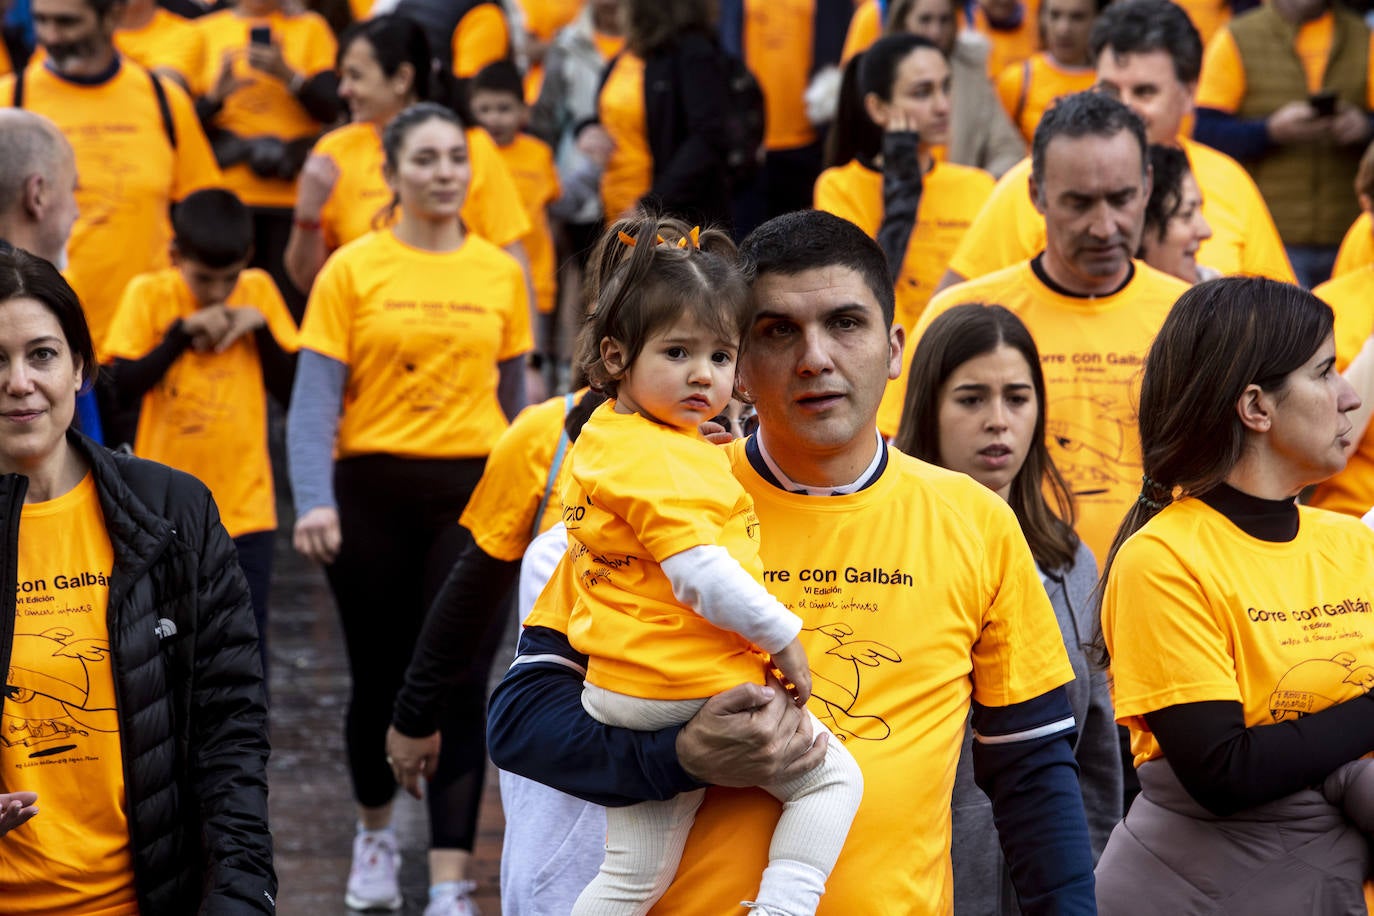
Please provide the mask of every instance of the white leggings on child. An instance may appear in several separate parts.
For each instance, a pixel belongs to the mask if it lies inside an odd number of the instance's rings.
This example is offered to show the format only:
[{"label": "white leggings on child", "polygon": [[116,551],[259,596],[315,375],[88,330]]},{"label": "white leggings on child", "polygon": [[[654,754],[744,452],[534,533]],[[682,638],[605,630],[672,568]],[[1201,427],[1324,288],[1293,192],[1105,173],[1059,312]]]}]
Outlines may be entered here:
[{"label": "white leggings on child", "polygon": [[[862,795],[862,777],[856,762],[838,739],[831,738],[824,761],[811,771],[785,783],[762,787],[784,804],[770,844],[768,866],[755,902],[780,916],[808,916],[814,912],[828,876],[840,852]],[[579,898],[572,916],[644,916],[663,894],[673,879],[705,790],[696,790],[669,799],[607,809],[606,855],[599,873]],[[599,723],[649,732],[685,722],[699,710],[706,699],[667,701],[631,697],[586,684],[582,698],[584,707]],[[810,712],[815,735],[825,726]]]}]

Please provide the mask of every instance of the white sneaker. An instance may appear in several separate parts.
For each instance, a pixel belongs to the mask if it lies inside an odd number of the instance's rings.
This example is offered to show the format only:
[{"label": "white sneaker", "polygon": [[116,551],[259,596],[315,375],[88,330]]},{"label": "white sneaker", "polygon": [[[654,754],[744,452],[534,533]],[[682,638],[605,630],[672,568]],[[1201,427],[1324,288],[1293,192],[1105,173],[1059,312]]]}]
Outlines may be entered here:
[{"label": "white sneaker", "polygon": [[473,902],[470,895],[477,887],[475,880],[456,882],[456,888],[454,893],[444,895],[438,898],[431,898],[424,912],[424,916],[480,916],[480,911]]},{"label": "white sneaker", "polygon": [[348,880],[345,902],[350,909],[368,911],[399,911],[404,903],[399,887],[398,874],[401,859],[394,834],[390,831],[358,833],[354,840],[352,863]]}]

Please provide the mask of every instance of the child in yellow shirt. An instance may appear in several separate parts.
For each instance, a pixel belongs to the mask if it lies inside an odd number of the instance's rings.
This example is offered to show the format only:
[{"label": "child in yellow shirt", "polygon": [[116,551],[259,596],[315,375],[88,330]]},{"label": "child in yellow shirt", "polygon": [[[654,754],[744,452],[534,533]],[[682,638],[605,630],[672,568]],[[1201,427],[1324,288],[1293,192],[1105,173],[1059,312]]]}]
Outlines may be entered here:
[{"label": "child in yellow shirt", "polygon": [[172,256],[175,266],[135,277],[126,287],[109,329],[106,352],[116,397],[128,408],[141,407],[134,444],[135,454],[193,474],[210,488],[247,578],[258,628],[264,673],[267,669],[265,637],[273,542],[277,521],[267,431],[268,393],[284,407],[288,403],[294,371],[297,327],[268,272],[247,267],[253,253],[252,219],[248,209],[231,190],[207,189],[189,195],[174,210]]},{"label": "child in yellow shirt", "polygon": [[490,134],[513,179],[532,229],[522,239],[529,261],[534,303],[541,320],[536,322],[536,345],[534,361],[539,364],[548,352],[553,330],[553,315],[557,298],[556,263],[554,245],[547,207],[560,197],[560,187],[552,150],[541,140],[524,132],[530,120],[530,109],[524,98],[522,78],[513,63],[504,59],[488,65],[476,74],[469,87],[469,103],[474,120]]},{"label": "child in yellow shirt", "polygon": [[[590,417],[570,455],[561,498],[570,547],[564,562],[575,584],[568,634],[575,648],[589,657],[582,704],[598,722],[651,731],[687,721],[712,696],[744,682],[763,682],[767,653],[803,707],[810,695],[811,673],[798,637],[802,621],[767,592],[762,583],[758,523],[752,500],[735,478],[725,453],[700,437],[699,425],[720,413],[732,396],[739,345],[753,315],[747,286],[728,236],[714,229],[701,233],[673,219],[643,218],[617,221],[592,254],[593,310],[578,341],[578,364],[592,384],[612,397]],[[821,765],[792,781],[764,788],[784,803],[756,900],[743,902],[761,914],[796,916],[814,913],[860,800],[863,781],[857,765],[839,741],[831,741]],[[574,915],[643,913],[670,885],[704,789],[670,799],[608,810],[606,856],[600,872],[578,900]]]}]

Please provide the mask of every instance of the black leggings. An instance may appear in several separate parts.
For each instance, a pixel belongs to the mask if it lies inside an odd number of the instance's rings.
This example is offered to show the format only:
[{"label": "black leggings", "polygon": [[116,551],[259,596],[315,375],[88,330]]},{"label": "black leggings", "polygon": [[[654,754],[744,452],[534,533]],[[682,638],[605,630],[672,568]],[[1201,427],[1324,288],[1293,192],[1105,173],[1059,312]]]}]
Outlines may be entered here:
[{"label": "black leggings", "polygon": [[[340,556],[325,570],[339,610],[352,676],[352,688],[344,728],[356,801],[366,807],[381,807],[393,799],[397,786],[385,757],[384,743],[394,704],[427,610],[471,535],[457,521],[483,471],[485,459],[407,459],[382,454],[338,460],[334,475],[342,537]],[[486,766],[485,723],[485,686],[492,653],[486,652],[454,692],[439,721],[443,738],[439,763],[427,786],[432,848],[472,850]]]}]

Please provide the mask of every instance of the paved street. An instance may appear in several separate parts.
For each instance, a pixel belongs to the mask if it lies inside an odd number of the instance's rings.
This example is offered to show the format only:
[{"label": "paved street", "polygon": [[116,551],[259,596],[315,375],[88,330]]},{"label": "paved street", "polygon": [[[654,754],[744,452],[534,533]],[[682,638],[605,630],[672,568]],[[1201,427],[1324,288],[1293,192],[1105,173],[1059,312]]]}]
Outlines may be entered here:
[{"label": "paved street", "polygon": [[[345,916],[351,912],[342,903],[350,856],[355,817],[345,762],[341,724],[349,680],[336,614],[321,571],[291,551],[289,540],[290,511],[286,509],[278,538],[270,623],[273,752],[269,771],[271,816],[280,888],[277,911],[284,916]],[[499,914],[499,857],[503,824],[494,769],[489,769],[473,877],[479,884],[476,900],[485,916]],[[404,854],[403,878],[407,916],[419,916],[424,908],[427,883],[425,860],[428,833],[423,806],[403,794],[398,801],[396,823]],[[492,668],[498,672],[507,666],[509,646]]]}]

